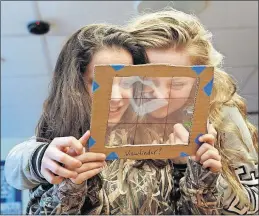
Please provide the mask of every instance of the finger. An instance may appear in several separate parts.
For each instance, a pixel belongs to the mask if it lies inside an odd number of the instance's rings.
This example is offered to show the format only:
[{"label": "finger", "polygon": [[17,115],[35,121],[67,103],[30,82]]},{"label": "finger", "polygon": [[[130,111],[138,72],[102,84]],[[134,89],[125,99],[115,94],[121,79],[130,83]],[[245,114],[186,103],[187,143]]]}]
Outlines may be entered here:
[{"label": "finger", "polygon": [[74,157],[78,155],[73,148],[69,148],[69,146],[67,150],[68,151],[64,152],[70,156]]},{"label": "finger", "polygon": [[196,156],[190,156],[191,158],[191,160],[196,161],[197,161],[196,158]]},{"label": "finger", "polygon": [[174,145],[175,144],[175,140],[174,135],[172,132],[169,136],[169,143],[170,145]]},{"label": "finger", "polygon": [[206,161],[210,159],[213,159],[219,161],[221,160],[221,156],[215,151],[213,150],[210,150],[206,151],[202,156],[201,154],[200,163],[202,164]]},{"label": "finger", "polygon": [[79,160],[70,156],[67,154],[55,148],[53,148],[49,150],[47,156],[51,159],[61,163],[65,165],[69,166],[73,168],[77,168],[81,166],[82,164],[83,163]]},{"label": "finger", "polygon": [[60,149],[64,149],[65,147],[69,147],[73,148],[76,152],[77,154],[81,154],[83,151],[83,145],[75,138],[71,136],[72,137],[63,137],[55,138],[53,141],[53,145],[54,143],[56,147],[57,146]]},{"label": "finger", "polygon": [[75,157],[75,158],[79,160],[83,163],[90,162],[98,162],[96,161],[102,162],[106,159],[106,155],[102,153],[87,152],[83,154]]},{"label": "finger", "polygon": [[155,140],[151,143],[154,144],[158,144],[158,142],[159,141]]},{"label": "finger", "polygon": [[189,137],[189,133],[184,127],[182,124],[179,123],[174,125],[174,129],[175,143],[179,144],[188,143]]},{"label": "finger", "polygon": [[214,151],[218,152],[217,149],[216,149],[212,146],[210,144],[204,143],[204,144],[200,146],[196,153],[196,161],[200,161],[201,157],[204,153],[210,149],[214,150]]},{"label": "finger", "polygon": [[78,174],[82,174],[81,173],[95,169],[104,167],[107,164],[104,162],[92,162],[88,163],[84,163],[80,168],[75,169],[75,170]]},{"label": "finger", "polygon": [[79,140],[80,143],[84,146],[85,146],[87,142],[90,137],[90,131],[88,130]]},{"label": "finger", "polygon": [[71,179],[72,182],[76,184],[81,184],[85,181],[91,178],[96,175],[102,171],[102,168],[95,168],[97,169],[90,170],[86,172],[84,172],[78,175],[79,176],[75,179]]},{"label": "finger", "polygon": [[52,173],[62,177],[69,178],[76,178],[78,176],[77,172],[73,171],[71,171],[61,166],[56,162],[48,158],[46,160],[46,164],[45,168],[49,169]]},{"label": "finger", "polygon": [[211,134],[206,134],[204,135],[203,135],[199,137],[199,141],[203,143],[207,143],[213,146],[214,146],[215,141],[215,137]]},{"label": "finger", "polygon": [[42,169],[41,172],[45,179],[51,184],[60,184],[63,180],[63,178],[59,176],[54,176],[50,171],[46,169]]},{"label": "finger", "polygon": [[210,159],[206,161],[203,163],[203,168],[206,168],[204,169],[208,168],[211,170],[209,171],[216,173],[216,172],[220,172],[222,168],[222,165],[220,161],[217,161],[213,159]]}]

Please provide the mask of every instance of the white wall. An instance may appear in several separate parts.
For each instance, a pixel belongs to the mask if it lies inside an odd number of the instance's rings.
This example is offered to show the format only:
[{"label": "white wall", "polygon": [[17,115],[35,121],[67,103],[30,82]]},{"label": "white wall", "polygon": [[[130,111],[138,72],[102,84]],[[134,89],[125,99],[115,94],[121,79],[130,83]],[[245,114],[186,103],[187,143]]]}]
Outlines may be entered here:
[{"label": "white wall", "polygon": [[249,115],[248,117],[251,123],[254,124],[258,129],[258,115]]}]

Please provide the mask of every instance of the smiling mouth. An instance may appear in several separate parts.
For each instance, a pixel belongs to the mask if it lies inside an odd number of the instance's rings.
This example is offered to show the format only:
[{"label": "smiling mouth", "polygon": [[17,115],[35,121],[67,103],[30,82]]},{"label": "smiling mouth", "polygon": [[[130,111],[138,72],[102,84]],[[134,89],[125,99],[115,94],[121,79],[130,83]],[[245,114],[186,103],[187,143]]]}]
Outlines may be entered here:
[{"label": "smiling mouth", "polygon": [[119,114],[121,110],[122,107],[118,107],[114,108],[110,108],[110,115],[114,116],[115,115]]}]

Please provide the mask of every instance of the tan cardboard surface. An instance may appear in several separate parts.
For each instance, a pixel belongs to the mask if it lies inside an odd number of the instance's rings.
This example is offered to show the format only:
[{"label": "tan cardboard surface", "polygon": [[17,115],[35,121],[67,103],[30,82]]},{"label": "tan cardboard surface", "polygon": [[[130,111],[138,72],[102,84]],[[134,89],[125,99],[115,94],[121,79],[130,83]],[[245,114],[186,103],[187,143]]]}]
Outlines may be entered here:
[{"label": "tan cardboard surface", "polygon": [[[180,67],[168,65],[159,65],[147,64],[149,65],[127,66],[116,71],[112,66],[95,66],[95,76],[94,80],[99,86],[93,94],[91,122],[91,135],[93,143],[88,150],[94,152],[105,153],[108,157],[108,159],[125,158],[134,159],[163,159],[172,158],[187,154],[190,155],[194,155],[198,146],[195,140],[199,134],[205,134],[207,130],[206,125],[208,114],[209,103],[210,98],[203,89],[213,78],[213,67],[205,67],[203,71],[198,75],[191,67]],[[188,145],[167,145],[165,144],[135,145],[116,147],[105,147],[105,140],[107,128],[107,124],[109,115],[109,103],[111,96],[112,86],[114,77],[132,77],[130,76],[153,77],[187,77],[198,78],[199,83],[195,100],[193,117],[192,118],[192,126],[190,132]]]}]

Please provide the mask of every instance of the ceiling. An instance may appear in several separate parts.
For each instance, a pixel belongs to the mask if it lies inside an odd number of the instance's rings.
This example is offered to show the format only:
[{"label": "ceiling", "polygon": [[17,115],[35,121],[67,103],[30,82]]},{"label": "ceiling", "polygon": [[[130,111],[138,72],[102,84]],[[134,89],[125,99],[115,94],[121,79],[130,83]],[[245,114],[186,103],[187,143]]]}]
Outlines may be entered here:
[{"label": "ceiling", "polygon": [[[34,129],[41,113],[42,104],[48,93],[48,86],[57,56],[65,39],[72,33],[81,27],[85,25],[93,23],[106,22],[116,24],[123,24],[137,13],[135,1],[1,1],[1,57],[3,60],[1,63],[1,133],[2,137],[31,137],[34,133]],[[226,71],[235,77],[239,84],[239,88],[240,94],[246,98],[248,105],[248,111],[258,111],[258,1],[214,1],[209,3],[205,11],[198,15],[202,22],[213,34],[214,44],[217,49],[226,56],[224,64]],[[51,24],[51,30],[46,36],[35,36],[29,34],[26,27],[29,22],[37,19],[41,19]]]}]

